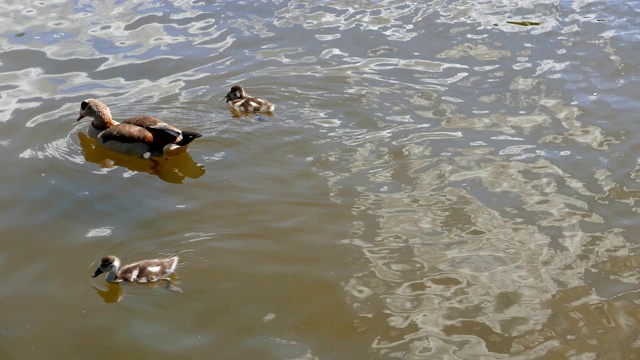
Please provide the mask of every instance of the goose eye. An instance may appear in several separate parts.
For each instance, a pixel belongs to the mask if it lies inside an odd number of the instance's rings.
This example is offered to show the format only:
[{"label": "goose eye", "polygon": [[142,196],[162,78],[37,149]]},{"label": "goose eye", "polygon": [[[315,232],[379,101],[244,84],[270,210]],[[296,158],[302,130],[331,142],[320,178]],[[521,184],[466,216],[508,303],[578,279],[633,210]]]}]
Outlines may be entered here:
[{"label": "goose eye", "polygon": [[81,110],[83,110],[84,111],[88,105],[88,102],[84,101],[82,101],[81,106]]}]

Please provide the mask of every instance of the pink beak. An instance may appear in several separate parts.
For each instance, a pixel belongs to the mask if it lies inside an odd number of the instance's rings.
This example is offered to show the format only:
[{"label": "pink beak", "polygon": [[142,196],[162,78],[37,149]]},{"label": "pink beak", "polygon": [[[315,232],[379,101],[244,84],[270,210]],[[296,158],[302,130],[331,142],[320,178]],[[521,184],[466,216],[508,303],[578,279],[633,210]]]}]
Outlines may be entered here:
[{"label": "pink beak", "polygon": [[79,121],[86,116],[83,114],[85,113],[81,112],[79,114],[79,118],[78,116],[77,121]]}]

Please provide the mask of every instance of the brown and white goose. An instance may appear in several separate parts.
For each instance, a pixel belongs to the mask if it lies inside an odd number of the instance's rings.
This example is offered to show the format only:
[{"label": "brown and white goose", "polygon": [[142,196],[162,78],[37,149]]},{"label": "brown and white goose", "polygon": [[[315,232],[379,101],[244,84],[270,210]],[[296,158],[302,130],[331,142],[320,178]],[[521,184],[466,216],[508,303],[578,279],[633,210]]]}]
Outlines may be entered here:
[{"label": "brown and white goose", "polygon": [[92,275],[93,279],[103,273],[107,273],[106,277],[106,281],[110,283],[127,282],[136,282],[141,283],[154,282],[159,280],[163,280],[167,281],[167,288],[176,291],[182,291],[171,285],[171,280],[169,277],[175,270],[179,260],[178,256],[164,259],[153,259],[140,261],[121,267],[120,260],[115,256],[109,255],[102,258],[99,266]]},{"label": "brown and white goose", "polygon": [[237,110],[247,112],[270,112],[274,110],[275,106],[264,100],[257,98],[251,97],[245,93],[243,88],[239,85],[234,85],[226,95],[224,99],[231,107]]},{"label": "brown and white goose", "polygon": [[128,118],[119,123],[113,120],[108,107],[97,99],[82,100],[78,121],[85,117],[93,118],[89,130],[89,136],[97,139],[105,148],[127,154],[142,156],[146,158],[163,156],[167,157],[179,155],[187,151],[188,146],[193,140],[202,136],[201,134],[193,131],[182,131],[175,127],[150,116],[139,116]]}]

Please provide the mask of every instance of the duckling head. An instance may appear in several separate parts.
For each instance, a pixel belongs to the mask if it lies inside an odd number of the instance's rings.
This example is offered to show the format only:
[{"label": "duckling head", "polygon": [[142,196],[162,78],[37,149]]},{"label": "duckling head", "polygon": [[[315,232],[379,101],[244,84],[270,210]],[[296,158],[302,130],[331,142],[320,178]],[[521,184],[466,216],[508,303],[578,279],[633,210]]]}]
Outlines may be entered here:
[{"label": "duckling head", "polygon": [[243,89],[240,85],[236,85],[232,87],[231,88],[230,90],[224,98],[226,102],[227,102],[231,101],[235,99],[241,99],[245,97],[245,94]]},{"label": "duckling head", "polygon": [[116,256],[109,255],[102,258],[99,267],[97,268],[92,276],[94,278],[98,276],[103,273],[108,273],[109,275],[113,274],[113,276],[117,275],[118,270],[120,266],[120,261]]}]

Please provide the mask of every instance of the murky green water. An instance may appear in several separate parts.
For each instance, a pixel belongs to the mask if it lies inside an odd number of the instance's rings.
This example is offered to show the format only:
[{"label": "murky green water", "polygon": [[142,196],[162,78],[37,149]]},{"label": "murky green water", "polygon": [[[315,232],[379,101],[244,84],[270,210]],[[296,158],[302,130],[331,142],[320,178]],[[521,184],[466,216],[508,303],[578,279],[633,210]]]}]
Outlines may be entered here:
[{"label": "murky green water", "polygon": [[[8,1],[0,6],[0,182],[0,272],[0,354],[3,359],[551,359],[631,359],[640,357],[638,217],[639,188],[637,90],[640,4],[635,2],[569,1],[442,1],[416,3],[397,1],[322,1],[226,2],[188,1],[124,2]],[[153,115],[181,128],[203,132],[184,157],[153,161],[111,153],[86,137],[87,121],[75,122],[81,100],[91,97],[104,101],[117,120],[136,115]],[[90,277],[101,256],[114,253],[126,263],[179,252],[182,261],[173,280],[184,292],[168,292],[162,285],[111,285]],[[234,83],[276,104],[274,116],[234,116],[220,99]]]}]

